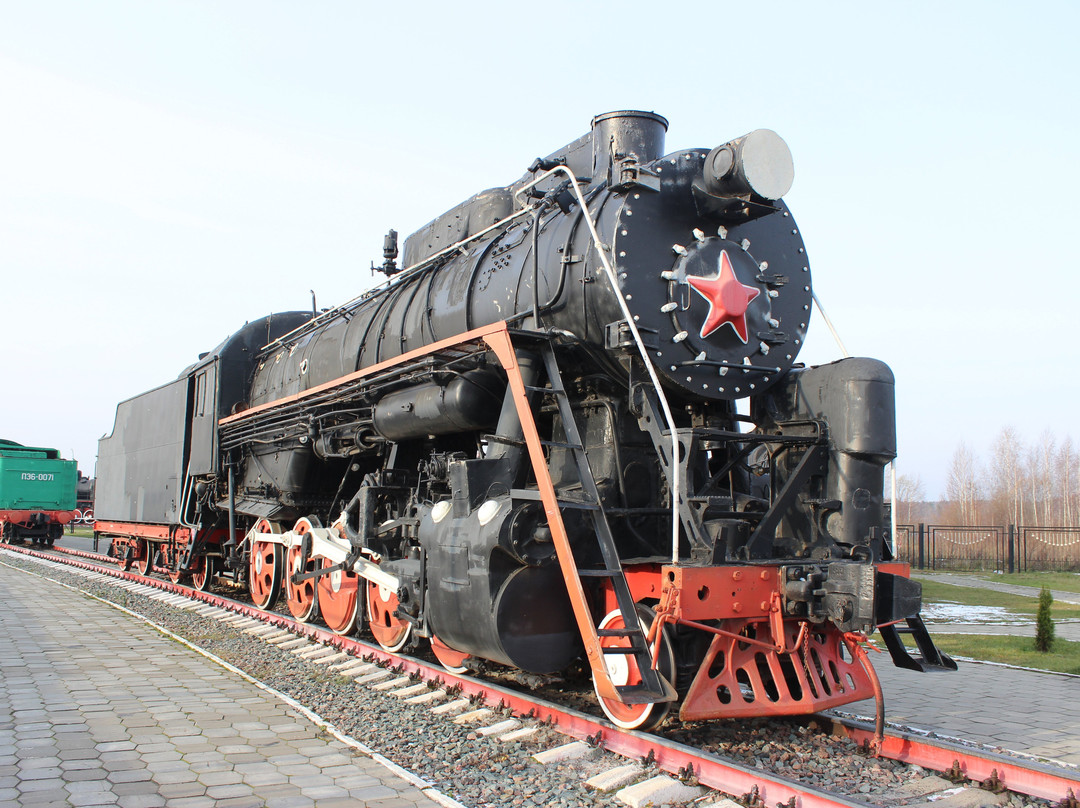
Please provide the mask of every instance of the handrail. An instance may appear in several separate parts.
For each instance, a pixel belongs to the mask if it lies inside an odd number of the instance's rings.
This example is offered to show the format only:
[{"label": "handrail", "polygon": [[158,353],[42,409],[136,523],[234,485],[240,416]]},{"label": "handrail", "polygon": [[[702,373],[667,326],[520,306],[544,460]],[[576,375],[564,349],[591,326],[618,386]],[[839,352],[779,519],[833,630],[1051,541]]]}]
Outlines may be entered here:
[{"label": "handrail", "polygon": [[260,352],[279,344],[283,344],[291,337],[299,336],[325,321],[344,314],[357,304],[404,280],[435,262],[443,256],[457,251],[466,245],[511,222],[536,209],[539,205],[533,204],[521,209],[485,228],[470,235],[463,239],[448,246],[413,265],[402,270],[378,285],[328,311],[320,313],[301,325],[263,346]]},{"label": "handrail", "polygon": [[657,395],[671,434],[672,449],[671,468],[672,495],[671,499],[672,519],[672,563],[677,565],[679,556],[680,518],[680,503],[681,499],[679,466],[680,456],[677,431],[673,415],[652,361],[617,281],[616,275],[605,252],[605,245],[601,240],[589,213],[588,206],[576,177],[566,166],[559,165],[535,178],[514,193],[517,197],[548,178],[560,173],[565,175],[585,215],[583,219],[587,225],[595,248],[599,256],[606,276],[630,331]]}]

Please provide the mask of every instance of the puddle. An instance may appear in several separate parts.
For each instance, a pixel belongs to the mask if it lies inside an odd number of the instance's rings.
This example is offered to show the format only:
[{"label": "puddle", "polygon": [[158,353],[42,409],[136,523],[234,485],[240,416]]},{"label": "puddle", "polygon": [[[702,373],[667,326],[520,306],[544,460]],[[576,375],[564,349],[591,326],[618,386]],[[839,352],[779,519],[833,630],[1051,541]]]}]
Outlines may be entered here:
[{"label": "puddle", "polygon": [[941,602],[922,605],[921,615],[925,621],[937,623],[957,623],[1011,625],[1029,625],[1033,623],[1033,619],[1020,616],[1010,612],[1003,607],[981,606],[972,606],[954,603]]}]

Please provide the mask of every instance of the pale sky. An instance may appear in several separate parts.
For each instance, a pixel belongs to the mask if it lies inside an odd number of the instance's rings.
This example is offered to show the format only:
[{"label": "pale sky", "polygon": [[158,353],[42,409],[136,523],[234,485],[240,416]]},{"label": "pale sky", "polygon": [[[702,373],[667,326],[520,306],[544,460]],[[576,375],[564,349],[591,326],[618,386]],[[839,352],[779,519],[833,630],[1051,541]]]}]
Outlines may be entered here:
[{"label": "pale sky", "polygon": [[[986,460],[998,430],[1012,424],[1031,442],[1045,429],[1077,438],[1076,306],[1080,299],[1080,274],[1072,243],[1080,214],[1073,195],[1080,179],[1077,149],[1080,6],[1070,3],[909,3],[549,2],[544,4],[397,2],[68,2],[0,0],[0,276],[2,283],[0,437],[57,448],[92,472],[98,438],[111,430],[117,402],[165,382],[244,323],[275,310],[308,309],[313,288],[321,307],[342,302],[369,288],[386,229],[408,234],[474,192],[515,180],[532,161],[585,133],[594,114],[622,108],[653,110],[669,118],[668,150],[714,146],[762,126],[776,130],[793,150],[796,183],[786,198],[806,241],[816,290],[851,353],[886,360],[896,373],[901,473],[921,476],[930,498],[943,492],[949,459],[961,439]],[[840,356],[820,317],[815,317],[802,361],[817,364]]]}]

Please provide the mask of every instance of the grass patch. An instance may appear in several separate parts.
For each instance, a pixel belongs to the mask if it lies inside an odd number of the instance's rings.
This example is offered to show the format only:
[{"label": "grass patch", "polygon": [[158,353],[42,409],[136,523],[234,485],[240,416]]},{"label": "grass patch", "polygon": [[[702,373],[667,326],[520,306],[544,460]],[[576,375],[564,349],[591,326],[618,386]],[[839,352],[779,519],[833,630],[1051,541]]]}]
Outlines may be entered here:
[{"label": "grass patch", "polygon": [[934,642],[937,647],[948,654],[1013,665],[1072,674],[1080,674],[1080,642],[1067,641],[1057,638],[1050,653],[1041,653],[1035,650],[1034,638],[1013,636],[942,634],[932,628]]},{"label": "grass patch", "polygon": [[[923,588],[923,603],[954,603],[973,606],[994,606],[1004,608],[1016,614],[1034,616],[1038,608],[1038,597],[1029,597],[1000,592],[994,590],[959,586],[942,583],[920,575],[919,580]],[[1055,602],[1052,607],[1052,616],[1055,620],[1065,618],[1080,618],[1080,605]]]},{"label": "grass patch", "polygon": [[84,527],[80,526],[72,530],[65,528],[64,535],[66,537],[72,536],[76,537],[93,538],[93,528],[88,526]]},{"label": "grass patch", "polygon": [[1030,586],[1038,589],[1045,585],[1049,589],[1076,593],[1080,594],[1080,574],[1064,572],[1029,572],[1003,575],[976,573],[975,577],[999,583],[1024,586]]}]

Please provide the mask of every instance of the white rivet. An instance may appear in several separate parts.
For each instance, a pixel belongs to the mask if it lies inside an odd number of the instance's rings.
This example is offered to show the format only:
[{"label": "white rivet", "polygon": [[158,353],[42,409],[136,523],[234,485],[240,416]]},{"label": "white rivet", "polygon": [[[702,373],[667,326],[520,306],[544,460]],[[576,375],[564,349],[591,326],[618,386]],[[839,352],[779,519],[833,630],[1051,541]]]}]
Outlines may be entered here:
[{"label": "white rivet", "polygon": [[719,375],[722,376],[726,376],[729,370],[729,368],[725,366],[721,366],[719,369]]},{"label": "white rivet", "polygon": [[722,238],[726,238],[728,233],[727,227],[720,225],[717,230],[717,234]]},{"label": "white rivet", "polygon": [[668,281],[672,281],[676,280],[676,272],[669,270],[665,270],[660,273],[660,277],[664,280]]},{"label": "white rivet", "polygon": [[777,298],[779,294],[777,290],[768,290],[768,296],[772,298]]},{"label": "white rivet", "polygon": [[767,261],[763,261],[761,262],[760,262],[759,266],[761,270],[767,270],[769,266]]},{"label": "white rivet", "polygon": [[659,310],[664,313],[668,313],[676,309],[678,304],[674,302],[670,302],[663,305]]},{"label": "white rivet", "polygon": [[704,361],[706,358],[706,352],[702,351],[696,356],[695,361]]},{"label": "white rivet", "polygon": [[694,237],[698,242],[702,242],[706,239],[703,231],[699,229],[695,228],[692,232]]},{"label": "white rivet", "polygon": [[679,343],[685,340],[688,336],[688,332],[684,330],[679,332],[673,336],[672,341],[676,343]]},{"label": "white rivet", "polygon": [[743,250],[746,251],[750,248],[750,240],[745,238],[741,241],[740,245]]},{"label": "white rivet", "polygon": [[683,246],[675,243],[672,247],[672,251],[677,254],[681,256],[687,256],[687,250]]},{"label": "white rivet", "polygon": [[770,328],[778,328],[780,324],[778,320],[770,318],[767,322]]},{"label": "white rivet", "polygon": [[764,355],[768,355],[770,348],[764,341],[759,343],[759,348],[760,352]]},{"label": "white rivet", "polygon": [[624,251],[620,251],[619,256],[620,257],[624,257],[626,256],[626,252]]}]

